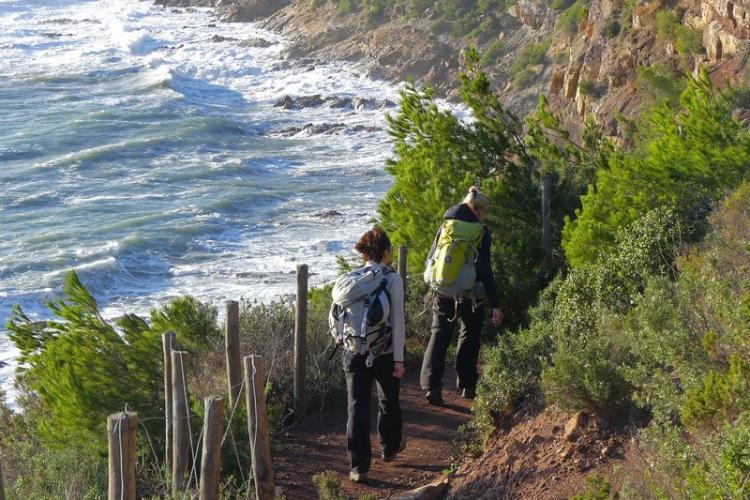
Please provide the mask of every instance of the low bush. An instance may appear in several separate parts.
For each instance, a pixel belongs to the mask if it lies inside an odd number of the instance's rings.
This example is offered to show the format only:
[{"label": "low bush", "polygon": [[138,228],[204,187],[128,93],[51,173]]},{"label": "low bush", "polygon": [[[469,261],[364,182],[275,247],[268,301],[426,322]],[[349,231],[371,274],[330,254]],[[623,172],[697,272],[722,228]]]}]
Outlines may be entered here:
[{"label": "low bush", "polygon": [[671,10],[660,10],[656,15],[655,20],[656,32],[657,38],[664,40],[671,39],[675,33],[675,29],[679,22],[677,14]]},{"label": "low bush", "polygon": [[615,17],[610,17],[606,19],[602,28],[602,33],[605,37],[610,39],[616,37],[620,33],[621,29],[620,21]]},{"label": "low bush", "polygon": [[609,482],[605,478],[605,477],[597,473],[587,476],[586,480],[587,488],[583,493],[571,496],[569,500],[609,500],[612,488]]},{"label": "low bush", "polygon": [[490,44],[488,46],[484,52],[482,56],[482,65],[485,66],[496,64],[501,56],[502,56],[504,45],[502,40],[498,38]]},{"label": "low bush", "polygon": [[341,484],[338,474],[334,471],[330,470],[325,471],[313,476],[313,483],[318,487],[318,495],[321,500],[348,500],[349,497],[346,494]]},{"label": "low bush", "polygon": [[538,43],[525,46],[511,65],[509,69],[510,74],[516,75],[532,66],[543,64],[546,60],[546,56],[551,44],[550,40],[545,40]]},{"label": "low bush", "polygon": [[674,28],[675,38],[675,47],[678,53],[687,55],[688,54],[697,54],[703,52],[703,34],[701,30],[697,30],[683,25],[679,25]]},{"label": "low bush", "polygon": [[559,15],[557,23],[557,29],[570,36],[574,36],[578,33],[580,24],[588,18],[589,10],[590,0],[577,0]]}]

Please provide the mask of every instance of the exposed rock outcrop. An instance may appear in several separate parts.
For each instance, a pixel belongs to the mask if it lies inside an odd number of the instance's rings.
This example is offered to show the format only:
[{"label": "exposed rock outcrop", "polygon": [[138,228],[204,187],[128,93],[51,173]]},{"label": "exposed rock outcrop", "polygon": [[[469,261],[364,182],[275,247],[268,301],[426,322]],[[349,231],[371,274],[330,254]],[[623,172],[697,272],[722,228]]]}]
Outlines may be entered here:
[{"label": "exposed rock outcrop", "polygon": [[[315,6],[307,0],[216,0],[216,4],[226,20],[257,20],[264,27],[278,31],[292,42],[286,54],[290,60],[322,61],[341,60],[359,62],[370,76],[398,81],[412,78],[421,84],[431,85],[439,95],[456,98],[462,48],[477,44],[482,48],[495,47],[484,67],[509,110],[522,117],[533,110],[541,93],[549,94],[551,106],[561,112],[569,127],[580,130],[585,119],[592,115],[610,134],[617,135],[619,116],[634,117],[650,99],[639,76],[639,68],[663,68],[674,73],[697,72],[705,65],[720,85],[727,80],[744,83],[747,71],[750,36],[750,0],[639,0],[631,10],[616,0],[591,0],[586,18],[581,19],[573,33],[558,26],[561,12],[553,10],[547,0],[517,0],[503,12],[495,13],[494,32],[458,37],[435,30],[435,17],[429,9],[421,19],[397,14],[374,23],[368,20],[365,9],[346,15],[337,14],[334,1]],[[678,42],[676,29],[671,36],[657,36],[656,15],[665,9],[671,9],[677,21],[689,30],[700,30],[698,48],[692,41],[688,51]],[[515,64],[524,49],[535,44],[550,47],[544,59],[522,67],[522,79]],[[370,108],[375,104],[344,98],[312,104],[359,110]],[[301,105],[294,98],[282,106],[295,110]]]}]

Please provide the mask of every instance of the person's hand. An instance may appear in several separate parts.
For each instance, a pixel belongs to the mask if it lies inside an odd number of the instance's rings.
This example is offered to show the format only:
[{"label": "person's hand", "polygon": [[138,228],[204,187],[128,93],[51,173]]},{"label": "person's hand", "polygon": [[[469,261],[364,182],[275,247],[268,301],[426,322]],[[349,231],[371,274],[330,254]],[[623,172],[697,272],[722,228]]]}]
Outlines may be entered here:
[{"label": "person's hand", "polygon": [[493,308],[491,312],[491,320],[494,326],[498,327],[502,324],[503,320],[503,314],[500,308]]},{"label": "person's hand", "polygon": [[405,368],[403,362],[396,361],[394,364],[394,368],[393,377],[399,379],[401,379],[405,373]]}]

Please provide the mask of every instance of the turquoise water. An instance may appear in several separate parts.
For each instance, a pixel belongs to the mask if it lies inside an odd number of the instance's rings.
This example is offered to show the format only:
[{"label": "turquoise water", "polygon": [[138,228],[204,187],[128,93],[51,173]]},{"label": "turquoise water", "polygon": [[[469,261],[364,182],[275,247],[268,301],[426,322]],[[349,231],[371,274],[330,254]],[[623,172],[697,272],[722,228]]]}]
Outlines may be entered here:
[{"label": "turquoise water", "polygon": [[[229,298],[267,298],[292,292],[295,265],[309,263],[316,283],[335,276],[335,255],[346,253],[371,218],[390,180],[381,167],[391,148],[384,127],[384,111],[376,106],[356,112],[351,107],[333,108],[326,105],[290,111],[272,105],[283,96],[312,95],[368,98],[378,102],[398,99],[395,87],[359,76],[353,68],[343,65],[302,65],[281,61],[285,40],[247,24],[218,22],[211,10],[164,9],[131,0],[91,1],[0,1],[0,172],[0,319],[6,320],[13,304],[21,304],[35,319],[48,317],[43,301],[58,296],[64,273],[75,268],[109,318],[125,312],[142,312],[187,292],[216,305]],[[281,133],[282,129],[307,124],[340,123],[333,133]],[[240,42],[251,38],[269,41],[267,48],[245,46]],[[10,362],[14,354],[6,342],[0,345],[1,359]],[[237,40],[212,41],[214,35]]]}]

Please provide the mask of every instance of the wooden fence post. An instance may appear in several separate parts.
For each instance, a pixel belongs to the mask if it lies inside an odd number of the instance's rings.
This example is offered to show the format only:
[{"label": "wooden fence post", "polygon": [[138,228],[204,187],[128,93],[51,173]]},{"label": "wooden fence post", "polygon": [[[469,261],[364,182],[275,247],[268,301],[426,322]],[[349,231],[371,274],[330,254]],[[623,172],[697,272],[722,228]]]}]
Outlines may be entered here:
[{"label": "wooden fence post", "polygon": [[257,500],[273,500],[275,496],[275,490],[270,449],[267,418],[264,391],[264,366],[263,359],[256,355],[252,355],[244,357],[244,374],[245,378],[248,427],[251,450],[252,463]]},{"label": "wooden fence post", "polygon": [[136,447],[136,440],[138,421],[137,414],[132,412],[123,412],[110,415],[107,419],[108,445],[109,454],[108,459],[108,500],[135,500],[136,494],[136,473],[135,469]]},{"label": "wooden fence post", "polygon": [[5,500],[4,485],[2,470],[1,461],[0,459],[0,500]]},{"label": "wooden fence post", "polygon": [[221,455],[221,445],[223,428],[224,400],[219,396],[210,396],[204,399],[205,409],[205,415],[203,433],[203,444],[201,466],[199,500],[215,500],[219,498]]},{"label": "wooden fence post", "polygon": [[172,351],[172,380],[173,402],[173,440],[172,475],[172,494],[183,491],[187,488],[190,457],[189,415],[188,396],[185,368],[188,353],[184,351]]},{"label": "wooden fence post", "polygon": [[167,332],[162,335],[163,351],[164,377],[165,409],[165,433],[166,431],[165,453],[166,475],[171,474],[171,470],[173,447],[173,438],[172,433],[173,423],[172,372],[171,353],[175,345],[175,332]]},{"label": "wooden fence post", "polygon": [[239,330],[239,302],[230,300],[225,303],[226,312],[225,327],[225,341],[229,402],[229,406],[233,409],[238,403],[239,396],[242,380],[242,375]]},{"label": "wooden fence post", "polygon": [[404,292],[404,298],[406,301],[407,291],[407,265],[408,247],[405,245],[400,245],[398,249],[398,265],[397,270],[402,279]]},{"label": "wooden fence post", "polygon": [[306,354],[306,335],[307,313],[308,291],[308,267],[305,263],[297,267],[297,282],[296,305],[294,352],[294,374],[293,403],[295,415],[299,415],[303,411],[305,402]]}]

